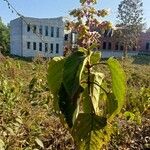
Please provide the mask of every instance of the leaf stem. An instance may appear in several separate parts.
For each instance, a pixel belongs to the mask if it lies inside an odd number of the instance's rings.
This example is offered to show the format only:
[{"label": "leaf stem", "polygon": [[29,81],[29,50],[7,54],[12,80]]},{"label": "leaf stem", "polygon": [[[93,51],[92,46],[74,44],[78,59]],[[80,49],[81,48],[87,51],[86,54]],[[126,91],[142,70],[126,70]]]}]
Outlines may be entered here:
[{"label": "leaf stem", "polygon": [[102,86],[95,82],[91,82],[91,84],[94,84],[98,86],[108,95],[109,91],[108,93]]}]

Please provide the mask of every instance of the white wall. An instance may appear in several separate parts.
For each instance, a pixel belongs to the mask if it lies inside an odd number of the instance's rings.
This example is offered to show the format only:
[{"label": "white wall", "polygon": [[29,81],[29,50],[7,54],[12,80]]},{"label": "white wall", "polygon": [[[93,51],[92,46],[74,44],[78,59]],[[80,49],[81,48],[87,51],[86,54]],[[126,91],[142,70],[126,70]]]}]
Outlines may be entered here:
[{"label": "white wall", "polygon": [[[108,58],[113,56],[116,57],[122,57],[123,55],[123,51],[119,51],[107,50],[103,50],[101,51],[102,53],[102,58]],[[128,51],[127,55],[128,53],[128,56],[134,56],[138,55],[138,51]]]},{"label": "white wall", "polygon": [[22,22],[20,18],[13,20],[10,22],[10,32],[11,30],[10,35],[10,40],[11,54],[15,55],[19,55],[19,56],[23,55],[21,53],[22,47],[21,49],[22,37]]},{"label": "white wall", "polygon": [[[13,54],[26,57],[33,57],[37,55],[41,55],[45,57],[51,57],[63,55],[64,47],[64,25],[63,18],[61,17],[57,18],[45,19],[32,18],[26,17],[25,20],[26,22],[19,18],[17,19],[22,22],[22,38],[21,37],[20,32],[16,31],[14,31],[16,27],[20,30],[21,26],[18,26],[17,23],[16,19],[12,21],[12,36],[11,36],[13,40],[11,42],[12,48],[12,54]],[[39,28],[42,24],[43,30],[43,35],[42,35],[39,37],[33,33],[33,31],[31,28],[30,32],[27,32],[27,24],[26,23],[31,24],[31,26],[36,25],[37,28],[36,33],[39,34]],[[50,33],[51,31],[51,27],[54,27],[54,37],[51,37]],[[53,49],[53,53],[50,53],[50,43],[53,43],[54,47]],[[47,36],[45,36],[45,26],[48,26],[48,31],[49,35]],[[56,43],[60,44],[59,45],[59,52],[60,53],[56,54]],[[59,29],[59,37],[60,38],[56,37],[56,30],[57,26]],[[37,50],[33,50],[33,42],[36,42],[37,48]],[[31,49],[27,49],[27,42],[30,42],[31,44]],[[48,52],[45,52],[45,43],[48,43]],[[42,41],[42,51],[39,51],[39,43],[41,43]],[[18,50],[18,48],[16,49],[17,46],[21,46],[22,53],[21,55],[21,51]],[[21,40],[19,39],[23,39],[22,40],[22,43]],[[13,35],[15,35],[16,33],[16,36]],[[15,32],[15,34],[13,33]]]}]

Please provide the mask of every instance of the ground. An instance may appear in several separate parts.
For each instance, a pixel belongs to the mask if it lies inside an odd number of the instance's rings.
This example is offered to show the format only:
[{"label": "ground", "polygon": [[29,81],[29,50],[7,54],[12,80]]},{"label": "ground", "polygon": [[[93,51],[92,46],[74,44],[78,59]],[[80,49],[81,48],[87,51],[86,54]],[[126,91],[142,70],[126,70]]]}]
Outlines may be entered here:
[{"label": "ground", "polygon": [[[0,74],[0,148],[3,147],[7,150],[35,150],[39,149],[52,150],[74,150],[75,148],[73,140],[69,133],[61,124],[53,108],[52,102],[53,98],[49,91],[47,84],[47,77],[46,79],[48,64],[49,60],[45,60],[41,58],[29,59],[20,58],[7,56],[8,57],[0,56],[0,67],[1,65]],[[119,60],[126,73],[127,81],[127,89],[126,103],[122,111],[122,115],[117,117],[114,123],[114,133],[109,144],[104,149],[120,150],[133,149],[143,149],[149,147],[150,141],[150,137],[148,133],[150,133],[150,120],[149,116],[150,94],[150,56],[138,56],[124,60]],[[95,68],[100,69],[105,73],[108,85],[110,82],[109,74],[105,66]]]}]

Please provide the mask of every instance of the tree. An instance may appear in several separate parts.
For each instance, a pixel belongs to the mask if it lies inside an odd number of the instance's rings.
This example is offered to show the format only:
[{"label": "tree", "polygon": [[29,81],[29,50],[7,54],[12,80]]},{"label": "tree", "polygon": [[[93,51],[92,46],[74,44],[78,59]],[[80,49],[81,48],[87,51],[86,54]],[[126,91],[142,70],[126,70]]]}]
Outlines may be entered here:
[{"label": "tree", "polygon": [[124,45],[124,57],[127,57],[127,52],[129,48],[138,48],[138,45],[137,45],[139,34],[141,33],[143,25],[142,20],[143,22],[143,10],[142,8],[143,4],[141,0],[122,0],[120,4],[119,5],[118,10],[118,14],[117,18],[119,19],[119,26],[120,26],[124,27],[120,30],[119,35],[119,37],[120,43]]},{"label": "tree", "polygon": [[146,33],[150,33],[150,29],[149,27],[146,31]]},{"label": "tree", "polygon": [[9,53],[10,39],[10,32],[9,27],[4,24],[3,23],[0,17],[0,50],[2,54],[8,54]]},{"label": "tree", "polygon": [[[81,7],[70,12],[70,13],[75,19],[75,21],[67,23],[67,28],[72,30],[78,33],[78,38],[77,42],[78,46],[76,51],[71,54],[67,57],[56,57],[51,60],[49,64],[48,75],[48,84],[54,99],[54,108],[56,113],[60,118],[61,122],[68,128],[74,139],[78,150],[98,150],[102,149],[102,146],[107,144],[113,129],[111,123],[115,116],[119,114],[123,106],[124,102],[126,87],[125,75],[123,70],[117,60],[113,58],[108,59],[105,63],[101,62],[101,53],[98,51],[96,51],[99,41],[100,33],[94,30],[98,28],[105,31],[111,27],[111,23],[106,21],[103,22],[97,19],[106,15],[107,15],[107,11],[103,10],[96,10],[93,5],[97,3],[97,0],[80,0]],[[110,75],[112,78],[112,88],[108,89],[104,81],[104,74],[99,70],[94,67],[102,64],[106,65],[110,71]]]}]

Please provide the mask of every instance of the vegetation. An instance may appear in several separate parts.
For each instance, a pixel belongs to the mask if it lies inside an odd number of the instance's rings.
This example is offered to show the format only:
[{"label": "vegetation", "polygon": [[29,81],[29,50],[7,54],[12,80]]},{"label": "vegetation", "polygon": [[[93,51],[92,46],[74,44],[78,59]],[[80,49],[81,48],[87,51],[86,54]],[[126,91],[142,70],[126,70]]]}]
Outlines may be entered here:
[{"label": "vegetation", "polygon": [[[104,10],[97,10],[92,6],[98,1],[94,0],[80,0],[81,8],[73,10],[70,14],[76,18],[76,21],[68,22],[67,27],[78,32],[78,44],[77,51],[67,57],[56,57],[51,60],[45,60],[39,57],[33,60],[17,58],[11,58],[0,55],[0,65],[2,69],[0,71],[0,150],[8,150],[58,150],[75,150],[120,149],[150,149],[150,138],[148,134],[150,132],[149,125],[150,91],[149,56],[145,57],[144,62],[140,61],[141,65],[138,57],[126,60],[119,60],[112,58],[106,60],[102,60],[100,52],[96,51],[99,44],[97,39],[100,35],[95,29],[105,30],[111,28],[111,22],[100,22],[96,17],[104,17],[108,12]],[[126,77],[128,87],[126,91]],[[126,103],[124,100],[126,94]],[[123,70],[125,70],[127,78]]]},{"label": "vegetation", "polygon": [[1,19],[0,17],[0,52],[3,54],[8,54],[9,52],[10,47],[9,49],[10,45],[10,32],[9,34],[10,30],[9,32],[9,27],[8,27],[5,25],[3,23]]},{"label": "vegetation", "polygon": [[118,25],[122,27],[122,28],[119,33],[119,42],[124,45],[124,57],[127,57],[127,51],[130,49],[137,49],[138,47],[137,43],[138,43],[139,34],[141,33],[143,26],[143,10],[142,6],[143,6],[142,0],[122,0],[118,8],[118,18],[117,16],[119,23]]},{"label": "vegetation", "polygon": [[125,74],[119,63],[115,58],[111,58],[106,62],[106,66],[110,69],[110,75],[112,79],[112,88],[107,88],[107,85],[103,79],[105,75],[100,71],[94,69],[95,66],[100,65],[100,52],[96,51],[98,46],[100,34],[94,30],[97,28],[104,30],[111,27],[109,22],[100,22],[96,17],[104,17],[108,13],[104,10],[96,10],[93,6],[96,2],[96,0],[80,0],[81,7],[70,12],[70,14],[77,20],[72,22],[68,22],[67,27],[77,32],[78,36],[78,47],[76,52],[65,58],[61,57],[57,57],[53,58],[49,65],[48,76],[48,80],[49,86],[54,98],[54,108],[61,120],[65,126],[67,122],[67,127],[70,131],[73,137],[78,150],[92,150],[101,149],[103,145],[106,145],[110,138],[112,131],[112,125],[111,123],[116,115],[119,115],[124,103],[126,90],[126,83]]},{"label": "vegetation", "polygon": [[[47,68],[49,62],[42,59],[34,59],[33,61],[7,57],[0,56],[0,64],[1,68],[0,73],[0,146],[7,150],[34,150],[32,149],[58,150],[56,149],[62,150],[66,149],[75,150],[74,142],[71,136],[68,132],[62,125],[53,108],[53,100],[52,96],[49,92],[48,86],[46,78]],[[135,150],[139,149],[143,149],[150,143],[149,138],[149,134],[150,130],[149,125],[149,107],[150,93],[149,89],[150,81],[150,68],[149,55],[144,57],[137,57],[129,59],[125,63],[121,59],[120,61],[126,73],[127,77],[127,85],[128,89],[127,94],[127,104],[122,111],[122,115],[116,119],[118,123],[114,122],[113,128],[115,126],[113,137],[112,139],[105,149],[122,149],[129,148]],[[110,77],[107,70],[102,68],[106,66],[97,66],[97,70],[98,69],[105,73],[106,77],[107,83],[110,83]],[[127,115],[131,113],[123,113],[127,111],[131,111],[134,115]]]}]

